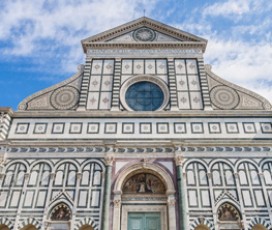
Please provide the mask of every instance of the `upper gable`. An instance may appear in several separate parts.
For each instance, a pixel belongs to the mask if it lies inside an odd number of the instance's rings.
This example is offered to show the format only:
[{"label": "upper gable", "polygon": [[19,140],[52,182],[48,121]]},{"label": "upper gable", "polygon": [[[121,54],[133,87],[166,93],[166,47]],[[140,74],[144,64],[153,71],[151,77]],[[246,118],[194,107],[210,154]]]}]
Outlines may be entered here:
[{"label": "upper gable", "polygon": [[113,47],[115,46],[120,48],[120,44],[130,44],[129,49],[132,45],[136,48],[147,47],[151,48],[154,47],[159,46],[175,48],[179,47],[183,47],[188,49],[195,48],[201,49],[204,53],[207,45],[207,40],[189,33],[172,27],[153,20],[145,17],[141,18],[101,33],[87,38],[82,41],[82,45],[85,53],[91,48]]}]

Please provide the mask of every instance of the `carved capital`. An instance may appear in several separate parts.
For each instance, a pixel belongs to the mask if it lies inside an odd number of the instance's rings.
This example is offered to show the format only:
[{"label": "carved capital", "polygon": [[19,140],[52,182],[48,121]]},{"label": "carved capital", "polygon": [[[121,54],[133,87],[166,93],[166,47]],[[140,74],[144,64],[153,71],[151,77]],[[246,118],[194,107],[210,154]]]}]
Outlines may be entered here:
[{"label": "carved capital", "polygon": [[183,155],[182,154],[178,154],[175,156],[175,160],[176,166],[183,166],[185,159]]},{"label": "carved capital", "polygon": [[110,154],[111,155],[106,155],[105,160],[106,165],[108,166],[112,166],[114,161],[114,156]]},{"label": "carved capital", "polygon": [[208,172],[210,173],[207,173],[207,176],[210,180],[212,177],[212,173]]},{"label": "carved capital", "polygon": [[113,201],[113,204],[115,208],[119,208],[121,204],[121,200],[119,199],[117,199]]},{"label": "carved capital", "polygon": [[168,198],[168,201],[167,202],[168,206],[175,206],[176,205],[176,201],[175,198]]},{"label": "carved capital", "polygon": [[30,173],[25,173],[24,176],[25,180],[26,180],[30,177]]},{"label": "carved capital", "polygon": [[239,177],[239,173],[234,173],[235,180],[236,178],[238,181]]},{"label": "carved capital", "polygon": [[50,173],[50,177],[52,181],[53,179],[54,181],[56,173]]},{"label": "carved capital", "polygon": [[82,176],[82,173],[77,172],[79,173],[75,174],[77,175],[77,179],[80,180],[81,180]]}]

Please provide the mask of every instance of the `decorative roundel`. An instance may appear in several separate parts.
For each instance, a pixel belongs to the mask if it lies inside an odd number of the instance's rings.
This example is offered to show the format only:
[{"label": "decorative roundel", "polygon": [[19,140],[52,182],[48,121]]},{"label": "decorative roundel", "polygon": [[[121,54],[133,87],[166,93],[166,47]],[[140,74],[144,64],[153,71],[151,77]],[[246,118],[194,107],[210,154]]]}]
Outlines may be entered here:
[{"label": "decorative roundel", "polygon": [[133,33],[133,35],[134,39],[138,41],[142,41],[144,42],[149,41],[153,41],[155,39],[156,35],[156,34],[153,30],[146,28],[141,28],[137,30]]},{"label": "decorative roundel", "polygon": [[126,110],[131,111],[157,111],[161,110],[165,108],[169,101],[169,91],[167,85],[161,80],[152,76],[142,75],[144,76],[136,76],[129,79],[122,85],[120,92],[120,99],[123,106]]},{"label": "decorative roundel", "polygon": [[234,109],[239,103],[239,96],[236,91],[231,88],[224,86],[217,86],[213,88],[210,93],[212,103],[217,107],[221,109]]},{"label": "decorative roundel", "polygon": [[62,87],[54,91],[52,95],[51,96],[51,103],[52,105],[55,109],[64,110],[70,109],[74,107],[77,103],[79,99],[79,92],[76,88],[69,86],[64,86],[66,87]]}]

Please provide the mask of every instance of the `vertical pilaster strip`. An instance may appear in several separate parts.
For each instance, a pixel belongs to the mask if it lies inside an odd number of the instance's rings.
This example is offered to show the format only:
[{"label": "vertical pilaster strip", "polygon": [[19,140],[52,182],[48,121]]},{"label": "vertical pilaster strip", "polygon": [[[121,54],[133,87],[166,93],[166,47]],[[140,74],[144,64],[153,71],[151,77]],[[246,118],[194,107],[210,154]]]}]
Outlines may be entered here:
[{"label": "vertical pilaster strip", "polygon": [[177,173],[178,190],[179,200],[179,208],[180,216],[179,220],[180,230],[188,230],[187,227],[187,216],[185,204],[185,193],[183,183],[184,180],[183,175],[183,167],[184,159],[181,153],[180,152],[176,152],[176,157],[175,157]]},{"label": "vertical pilaster strip", "polygon": [[113,83],[112,98],[112,102],[111,111],[119,111],[120,109],[120,96],[121,78],[121,59],[119,58],[117,59],[115,59],[114,70]]},{"label": "vertical pilaster strip", "polygon": [[26,193],[28,181],[30,176],[30,174],[26,172],[24,175],[24,182],[23,187],[21,193],[20,199],[17,211],[17,213],[14,226],[15,226],[14,229],[19,229],[19,225],[23,206],[23,203],[25,200]]},{"label": "vertical pilaster strip", "polygon": [[203,99],[204,110],[212,110],[211,102],[210,100],[209,89],[208,82],[204,65],[204,61],[203,57],[199,58],[198,59],[198,63],[200,78],[200,82],[202,91],[202,95]]},{"label": "vertical pilaster strip", "polygon": [[11,116],[8,114],[13,112],[11,112],[11,109],[10,109],[7,110],[2,112],[0,112],[0,140],[5,140],[7,138],[9,129],[10,127],[11,120]]},{"label": "vertical pilaster strip", "polygon": [[87,56],[86,59],[86,63],[84,67],[83,75],[80,92],[79,106],[78,109],[80,111],[85,111],[87,107],[87,103],[88,95],[89,85],[91,73],[92,59],[92,58]]},{"label": "vertical pilaster strip", "polygon": [[266,207],[266,211],[267,209],[269,216],[271,224],[272,222],[272,210],[271,208],[269,199],[266,186],[264,185],[266,185],[264,175],[263,173],[258,174],[260,175],[262,188],[265,199]]},{"label": "vertical pilaster strip", "polygon": [[102,226],[102,230],[109,230],[109,218],[110,206],[111,188],[112,167],[112,166],[114,159],[112,155],[109,155],[105,157],[106,166],[105,185],[104,196],[103,209]]},{"label": "vertical pilaster strip", "polygon": [[169,58],[167,59],[168,65],[168,78],[169,82],[170,100],[170,110],[172,111],[176,111],[180,110],[178,108],[177,89],[176,83],[175,68],[174,60],[173,58]]}]

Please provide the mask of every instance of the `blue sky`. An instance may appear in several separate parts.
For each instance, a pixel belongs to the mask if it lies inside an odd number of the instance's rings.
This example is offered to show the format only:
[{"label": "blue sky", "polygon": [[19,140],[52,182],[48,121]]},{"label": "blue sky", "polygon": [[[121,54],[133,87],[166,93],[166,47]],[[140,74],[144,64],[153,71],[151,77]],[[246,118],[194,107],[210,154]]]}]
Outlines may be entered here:
[{"label": "blue sky", "polygon": [[26,97],[37,91],[50,86],[68,78],[77,71],[77,65],[84,63],[84,56],[80,41],[87,37],[138,18],[144,15],[144,8],[146,16],[205,38],[209,40],[208,46],[205,55],[205,63],[212,64],[214,72],[225,79],[255,91],[264,96],[272,102],[272,1],[262,0],[139,0],[9,0],[2,0],[0,4],[0,15],[1,19],[0,28],[0,106],[7,106],[17,110],[17,105]]}]

